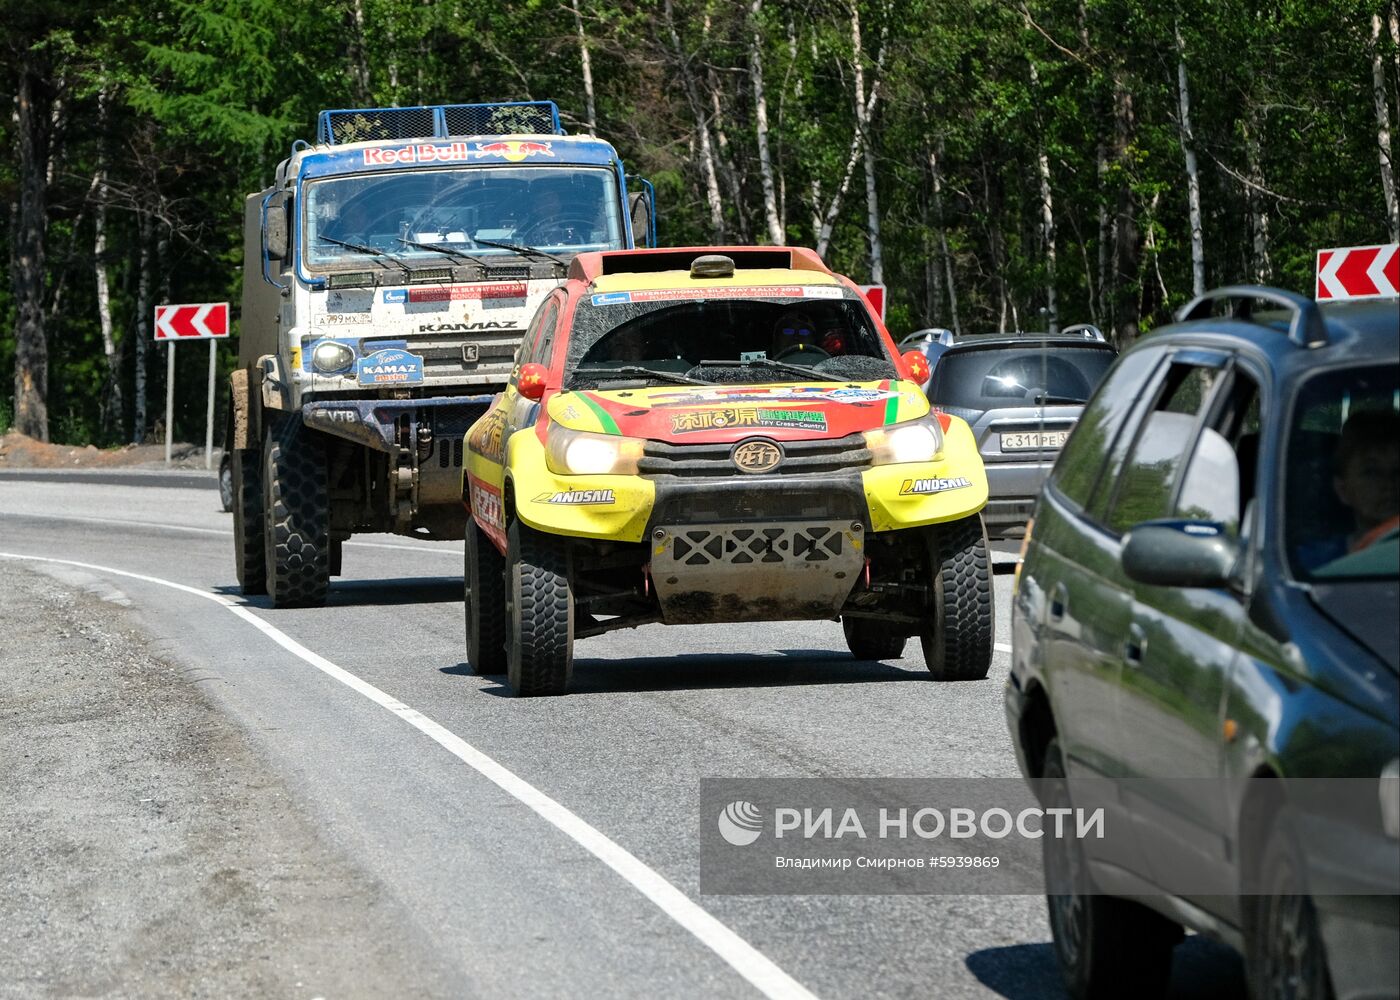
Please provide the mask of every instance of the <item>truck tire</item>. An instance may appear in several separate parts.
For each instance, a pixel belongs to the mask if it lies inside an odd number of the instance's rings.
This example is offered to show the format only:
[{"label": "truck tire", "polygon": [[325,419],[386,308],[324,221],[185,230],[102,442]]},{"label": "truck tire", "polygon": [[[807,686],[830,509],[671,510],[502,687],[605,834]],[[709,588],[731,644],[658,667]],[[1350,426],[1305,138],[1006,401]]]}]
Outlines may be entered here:
[{"label": "truck tire", "polygon": [[263,491],[261,468],[261,455],[253,451],[238,450],[232,453],[231,470],[232,475],[235,567],[242,594],[246,596],[263,595],[266,591]]},{"label": "truck tire", "polygon": [[[1138,902],[1095,893],[1078,839],[1044,837],[1042,843],[1048,910],[1053,946],[1071,1000],[1111,1000],[1122,996],[1151,1000],[1165,996],[1169,984],[1173,948],[1183,937],[1182,927]],[[1053,738],[1046,747],[1042,774],[1045,808],[1072,808],[1059,740]]]},{"label": "truck tire", "polygon": [[330,541],[326,459],[322,443],[304,427],[298,415],[274,422],[265,441],[263,456],[266,586],[275,607],[311,607],[325,604],[330,576]]},{"label": "truck tire", "polygon": [[889,625],[875,620],[843,618],[843,630],[848,648],[855,659],[876,661],[902,658],[908,637],[889,634]]},{"label": "truck tire", "polygon": [[563,538],[531,529],[517,520],[509,527],[507,561],[509,582],[506,591],[508,622],[507,680],[517,697],[565,694],[572,671],[574,608],[567,543]]},{"label": "truck tire", "polygon": [[956,521],[935,525],[927,529],[932,588],[929,607],[921,642],[927,668],[935,680],[946,681],[985,679],[990,668],[993,649],[993,597],[991,571],[985,528],[979,514]]},{"label": "truck tire", "polygon": [[505,559],[473,519],[469,515],[466,527],[464,566],[464,600],[466,651],[467,662],[477,675],[494,675],[506,672],[507,660],[506,650],[507,606],[505,587]]}]

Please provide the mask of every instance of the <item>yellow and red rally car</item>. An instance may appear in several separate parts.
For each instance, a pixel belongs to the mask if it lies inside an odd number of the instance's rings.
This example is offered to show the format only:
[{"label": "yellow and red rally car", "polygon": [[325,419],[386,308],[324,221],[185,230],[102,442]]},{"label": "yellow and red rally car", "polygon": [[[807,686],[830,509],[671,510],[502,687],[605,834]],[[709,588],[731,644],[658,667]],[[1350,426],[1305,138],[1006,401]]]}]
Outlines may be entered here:
[{"label": "yellow and red rally car", "polygon": [[525,335],[509,386],[466,434],[462,499],[470,512],[465,551],[467,661],[481,674],[504,672],[517,695],[563,693],[568,687],[575,639],[647,624],[841,619],[850,652],[862,660],[900,657],[910,636],[919,636],[927,666],[936,679],[982,679],[992,654],[992,589],[982,509],[988,496],[984,470],[974,439],[964,421],[932,410],[918,386],[928,371],[917,351],[901,357],[855,284],[829,270],[814,252],[800,248],[692,248],[580,254],[570,265],[569,279],[541,305]]}]

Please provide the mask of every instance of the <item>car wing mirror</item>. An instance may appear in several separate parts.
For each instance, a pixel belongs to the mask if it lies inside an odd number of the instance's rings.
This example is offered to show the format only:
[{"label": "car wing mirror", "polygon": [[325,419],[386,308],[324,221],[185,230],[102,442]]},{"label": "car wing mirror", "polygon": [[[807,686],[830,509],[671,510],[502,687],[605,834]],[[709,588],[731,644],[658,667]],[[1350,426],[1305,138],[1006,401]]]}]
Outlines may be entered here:
[{"label": "car wing mirror", "polygon": [[1123,540],[1121,559],[1125,574],[1136,582],[1158,586],[1200,588],[1217,588],[1228,586],[1239,555],[1239,544],[1220,523],[1195,520],[1157,520],[1135,525]]}]

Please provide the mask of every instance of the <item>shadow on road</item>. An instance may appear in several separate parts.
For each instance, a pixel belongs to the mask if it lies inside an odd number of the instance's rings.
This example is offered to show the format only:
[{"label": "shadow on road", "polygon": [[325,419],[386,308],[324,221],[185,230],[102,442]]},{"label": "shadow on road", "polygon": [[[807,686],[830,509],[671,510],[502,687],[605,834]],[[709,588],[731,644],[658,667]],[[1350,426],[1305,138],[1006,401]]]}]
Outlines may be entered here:
[{"label": "shadow on road", "polygon": [[[732,688],[748,688],[927,680],[929,675],[921,666],[916,669],[880,662],[853,660],[848,654],[824,650],[788,649],[764,655],[745,653],[705,653],[623,659],[580,658],[575,660],[569,695]],[[443,673],[466,675],[473,673],[464,662],[453,666],[440,668]],[[480,689],[483,694],[510,696],[510,690],[503,682],[500,686]]]},{"label": "shadow on road", "polygon": [[[326,608],[369,606],[384,606],[460,602],[463,598],[461,577],[423,577],[419,578],[395,578],[368,580],[332,580],[326,603]],[[265,596],[249,598],[243,596],[237,586],[216,587],[217,592],[255,608],[271,609],[271,601]]]},{"label": "shadow on road", "polygon": [[[1068,996],[1060,984],[1060,972],[1051,943],[1040,943],[987,949],[970,954],[965,960],[967,968],[982,984],[1008,1000],[1059,1000]],[[1173,956],[1171,986],[1167,994],[1168,1000],[1248,1000],[1243,963],[1238,953],[1228,946],[1198,935],[1190,935],[1176,949]]]}]

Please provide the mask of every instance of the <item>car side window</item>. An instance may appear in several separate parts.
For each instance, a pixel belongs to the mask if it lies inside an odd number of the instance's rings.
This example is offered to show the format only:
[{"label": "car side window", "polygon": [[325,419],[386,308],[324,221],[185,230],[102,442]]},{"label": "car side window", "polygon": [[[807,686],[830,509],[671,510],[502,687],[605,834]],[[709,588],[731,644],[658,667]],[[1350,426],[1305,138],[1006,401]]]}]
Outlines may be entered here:
[{"label": "car side window", "polygon": [[1086,510],[1089,506],[1109,452],[1134,407],[1151,385],[1152,372],[1162,358],[1162,350],[1140,349],[1123,355],[1109,374],[1081,416],[1055,467],[1052,481],[1059,493],[1075,507]]},{"label": "car side window", "polygon": [[1180,363],[1171,365],[1153,409],[1143,422],[1117,480],[1105,523],[1109,530],[1121,534],[1140,522],[1166,517],[1169,512],[1174,486],[1192,441],[1199,414],[1204,410],[1221,375],[1221,369]]},{"label": "car side window", "polygon": [[1238,534],[1247,506],[1253,498],[1261,424],[1260,395],[1257,382],[1236,368],[1228,389],[1203,429],[1186,467],[1173,511],[1174,517],[1222,523],[1231,534]]},{"label": "car side window", "polygon": [[533,349],[537,341],[537,336],[544,317],[549,313],[554,301],[552,294],[542,302],[528,325],[515,355],[515,367],[533,360]]},{"label": "car side window", "polygon": [[557,324],[560,313],[559,299],[554,295],[548,302],[540,324],[534,347],[528,359],[548,367],[551,358]]}]

